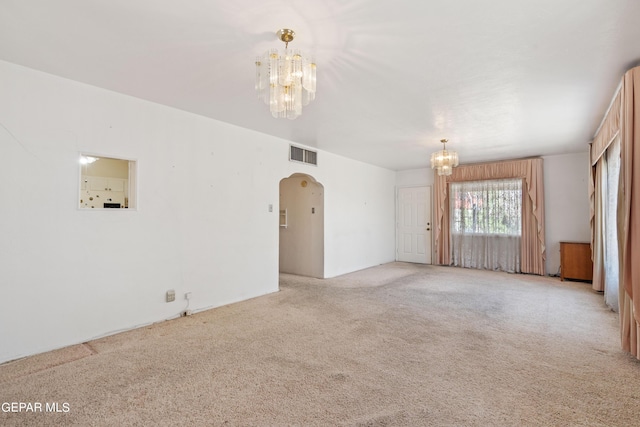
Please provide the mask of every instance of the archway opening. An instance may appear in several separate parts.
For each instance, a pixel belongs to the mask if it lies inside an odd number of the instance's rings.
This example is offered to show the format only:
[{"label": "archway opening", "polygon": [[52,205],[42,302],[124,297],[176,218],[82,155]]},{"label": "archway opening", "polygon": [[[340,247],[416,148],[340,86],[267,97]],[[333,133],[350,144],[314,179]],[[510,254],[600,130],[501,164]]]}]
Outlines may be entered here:
[{"label": "archway opening", "polygon": [[279,264],[279,272],[319,278],[324,278],[324,187],[309,175],[296,173],[280,181],[280,194],[279,207],[280,211]]}]

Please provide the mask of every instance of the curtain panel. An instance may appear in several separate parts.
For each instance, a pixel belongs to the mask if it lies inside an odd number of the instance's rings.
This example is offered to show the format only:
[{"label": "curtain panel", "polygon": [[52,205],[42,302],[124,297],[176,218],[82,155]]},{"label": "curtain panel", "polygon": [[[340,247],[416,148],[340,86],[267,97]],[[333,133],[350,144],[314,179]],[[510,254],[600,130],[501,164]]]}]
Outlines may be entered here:
[{"label": "curtain panel", "polygon": [[451,176],[441,176],[434,173],[434,199],[435,221],[434,238],[437,264],[446,265],[451,265],[448,187],[448,182],[477,181],[495,179],[520,178],[524,179],[523,194],[522,230],[521,247],[521,272],[545,275],[545,269],[544,206],[543,173],[543,159],[539,158],[470,165],[462,165],[454,168]]},{"label": "curtain panel", "polygon": [[621,154],[620,179],[618,193],[618,232],[620,267],[620,310],[622,347],[640,359],[640,343],[638,339],[640,332],[640,265],[637,261],[640,251],[640,183],[640,67],[635,67],[625,73],[622,86],[622,97]]},{"label": "curtain panel", "polygon": [[591,144],[590,151],[590,160],[591,164],[589,186],[591,244],[593,267],[593,273],[592,288],[596,291],[605,291],[604,264],[603,229],[604,218],[602,217],[603,209],[602,200],[605,189],[601,186],[603,168],[605,161],[603,155],[619,133],[622,119],[622,101],[623,95],[621,84],[616,91],[608,110]]},{"label": "curtain panel", "polygon": [[603,246],[602,207],[606,193],[602,175],[606,163],[604,153],[618,134],[620,141],[620,170],[617,197],[617,226],[619,285],[619,302],[621,345],[623,349],[640,360],[640,263],[634,263],[632,257],[640,254],[640,166],[640,66],[627,71],[623,77],[620,89],[616,94],[599,130],[594,138],[591,147],[591,161],[589,189],[590,195],[592,250],[594,265],[594,289],[601,290],[606,282],[606,268],[603,254],[607,252]]}]

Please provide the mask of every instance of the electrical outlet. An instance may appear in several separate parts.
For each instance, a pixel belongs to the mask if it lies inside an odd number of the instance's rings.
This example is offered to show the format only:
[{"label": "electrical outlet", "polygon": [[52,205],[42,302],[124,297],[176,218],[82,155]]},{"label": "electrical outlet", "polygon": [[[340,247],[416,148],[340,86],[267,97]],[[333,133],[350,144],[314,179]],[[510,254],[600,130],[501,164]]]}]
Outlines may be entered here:
[{"label": "electrical outlet", "polygon": [[170,302],[175,301],[175,290],[168,290],[166,293],[166,302]]},{"label": "electrical outlet", "polygon": [[190,300],[191,298],[191,292],[186,292],[184,296],[185,300]]}]

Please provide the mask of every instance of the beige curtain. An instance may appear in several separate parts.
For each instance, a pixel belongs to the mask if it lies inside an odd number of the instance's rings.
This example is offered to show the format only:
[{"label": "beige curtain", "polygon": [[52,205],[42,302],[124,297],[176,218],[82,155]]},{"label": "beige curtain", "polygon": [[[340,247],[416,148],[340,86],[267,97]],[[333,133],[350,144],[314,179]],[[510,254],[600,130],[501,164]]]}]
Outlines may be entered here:
[{"label": "beige curtain", "polygon": [[620,130],[620,126],[622,105],[622,91],[620,87],[617,91],[606,114],[604,119],[593,140],[591,146],[591,162],[594,166],[618,134]]},{"label": "beige curtain", "polygon": [[621,162],[618,211],[618,237],[620,248],[619,254],[620,260],[620,310],[622,347],[640,359],[640,351],[638,337],[640,330],[640,265],[638,261],[640,253],[640,98],[640,66],[625,72],[622,88],[621,154]]},{"label": "beige curtain", "polygon": [[435,238],[436,264],[450,265],[450,249],[449,245],[450,237],[449,225],[448,192],[447,182],[454,182],[512,178],[523,178],[525,184],[523,188],[523,226],[521,256],[521,269],[523,273],[545,275],[544,204],[543,177],[543,160],[540,158],[471,165],[464,165],[454,168],[452,175],[446,177],[435,174],[434,184]]},{"label": "beige curtain", "polygon": [[450,265],[450,251],[449,228],[448,189],[446,176],[437,175],[434,171],[434,208],[435,216],[434,239],[436,264],[445,265]]},{"label": "beige curtain", "polygon": [[604,153],[619,133],[620,129],[622,106],[622,91],[620,86],[617,90],[608,110],[591,144],[590,153],[591,164],[589,186],[590,212],[591,242],[593,269],[593,275],[592,288],[597,291],[605,291],[605,274],[604,243],[603,236],[604,230],[603,226],[604,222],[604,201],[603,174],[606,169],[604,165],[605,160]]}]

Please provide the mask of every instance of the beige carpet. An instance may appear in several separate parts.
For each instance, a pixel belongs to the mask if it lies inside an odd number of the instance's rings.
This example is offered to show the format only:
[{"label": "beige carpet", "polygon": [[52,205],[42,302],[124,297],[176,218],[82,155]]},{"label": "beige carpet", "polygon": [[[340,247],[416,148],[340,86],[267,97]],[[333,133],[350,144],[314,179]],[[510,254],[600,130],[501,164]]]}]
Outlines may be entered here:
[{"label": "beige carpet", "polygon": [[21,359],[4,365],[0,365],[0,386],[5,382],[12,380],[67,363],[95,354],[89,345],[85,344],[75,345],[26,358]]},{"label": "beige carpet", "polygon": [[[392,263],[326,281],[281,274],[281,292],[98,340],[83,345],[0,365],[0,402],[42,402],[44,412],[14,413],[0,412],[0,425],[157,426],[189,425],[278,426],[287,425],[410,426],[640,426],[640,363],[619,349],[617,316],[603,305],[602,296],[591,291],[589,285],[541,277],[452,268]],[[45,403],[67,404],[68,412],[45,412]]]}]

